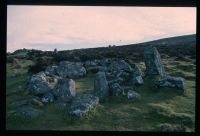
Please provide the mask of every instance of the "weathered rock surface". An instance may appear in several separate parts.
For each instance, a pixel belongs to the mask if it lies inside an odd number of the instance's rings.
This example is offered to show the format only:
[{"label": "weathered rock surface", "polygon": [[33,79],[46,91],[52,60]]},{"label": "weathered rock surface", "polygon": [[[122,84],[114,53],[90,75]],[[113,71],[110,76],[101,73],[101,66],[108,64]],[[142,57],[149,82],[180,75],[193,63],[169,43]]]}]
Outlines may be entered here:
[{"label": "weathered rock surface", "polygon": [[167,74],[165,74],[165,70],[162,62],[161,59],[160,55],[156,48],[151,46],[149,46],[145,48],[144,52],[144,56],[146,68],[146,74],[149,78],[150,77],[154,75],[158,75],[162,77],[163,77]]},{"label": "weathered rock surface", "polygon": [[57,68],[59,67],[55,66],[48,66],[45,71],[45,74],[49,76],[52,76],[57,75]]},{"label": "weathered rock surface", "polygon": [[111,82],[115,82],[120,84],[122,83],[126,83],[130,81],[132,77],[132,74],[133,70],[131,66],[126,62],[123,60],[116,60],[118,61],[113,61],[108,67],[106,71],[106,76],[108,81]]},{"label": "weathered rock surface", "polygon": [[144,82],[142,77],[142,73],[141,70],[138,65],[135,65],[134,71],[133,74],[133,84],[138,85],[142,85]]},{"label": "weathered rock surface", "polygon": [[135,100],[140,99],[141,95],[138,93],[132,90],[129,90],[127,94],[127,98],[131,100]]},{"label": "weathered rock surface", "polygon": [[116,96],[118,96],[124,93],[122,92],[124,91],[122,87],[117,83],[115,83],[110,85],[109,86],[111,95]]},{"label": "weathered rock surface", "polygon": [[92,60],[89,60],[84,62],[84,65],[87,70],[89,67],[95,67],[100,65],[100,61],[96,59]]},{"label": "weathered rock surface", "polygon": [[112,72],[113,73],[118,74],[123,71],[128,72],[132,72],[133,70],[131,66],[126,62],[123,60],[116,60],[118,61],[114,61],[109,65],[108,70],[108,72]]},{"label": "weathered rock surface", "polygon": [[105,97],[109,96],[109,89],[107,80],[105,74],[105,72],[98,72],[96,75],[94,82],[94,94],[100,98],[100,99]]},{"label": "weathered rock surface", "polygon": [[79,62],[73,62],[65,61],[61,61],[59,64],[58,69],[57,67],[57,72],[59,76],[66,78],[77,78],[84,77],[86,74],[86,70],[83,66],[83,63]]},{"label": "weathered rock surface", "polygon": [[11,112],[10,116],[19,117],[25,119],[30,119],[35,118],[42,114],[43,112],[40,110],[30,107],[22,107],[24,108],[19,108]]},{"label": "weathered rock surface", "polygon": [[70,108],[69,113],[69,114],[74,115],[80,117],[84,115],[94,108],[94,107],[98,105],[99,101],[99,98],[91,94],[82,94],[81,96],[77,96],[73,101]]},{"label": "weathered rock surface", "polygon": [[180,93],[184,93],[183,92],[185,88],[185,79],[181,77],[177,77],[167,76],[166,77],[157,81],[155,81],[155,85],[158,87],[173,87],[178,88]]},{"label": "weathered rock surface", "polygon": [[28,88],[29,92],[34,95],[39,95],[44,94],[50,91],[51,90],[49,82],[48,82],[46,74],[42,71],[43,72],[40,72],[36,74],[32,75],[31,79],[29,83]]},{"label": "weathered rock surface", "polygon": [[71,79],[59,79],[54,91],[53,91],[55,96],[60,100],[63,101],[69,101],[67,100],[71,99],[71,97],[75,97],[76,93],[75,82]]},{"label": "weathered rock surface", "polygon": [[107,59],[102,59],[98,60],[100,59],[89,60],[84,62],[84,65],[86,69],[90,68],[91,67],[101,66],[105,67],[109,65],[110,64],[112,60],[109,58],[105,58]]},{"label": "weathered rock surface", "polygon": [[44,94],[41,100],[43,103],[52,103],[54,101],[54,97],[52,93],[51,92],[47,92],[49,93]]}]

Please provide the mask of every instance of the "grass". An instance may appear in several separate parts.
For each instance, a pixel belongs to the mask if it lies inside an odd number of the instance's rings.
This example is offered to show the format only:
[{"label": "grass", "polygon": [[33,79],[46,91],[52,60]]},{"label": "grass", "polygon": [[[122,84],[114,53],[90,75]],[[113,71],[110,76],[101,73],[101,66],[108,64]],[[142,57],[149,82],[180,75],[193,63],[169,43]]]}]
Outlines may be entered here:
[{"label": "grass", "polygon": [[[191,61],[176,61],[172,58],[163,58],[163,61],[166,66],[166,71],[170,74],[177,76],[177,72],[181,72],[180,76],[184,76],[186,79],[186,92],[182,95],[178,95],[177,90],[172,88],[162,88],[158,89],[153,86],[151,81],[147,79],[144,79],[144,85],[135,87],[135,91],[141,94],[141,99],[137,101],[131,101],[126,98],[126,96],[110,97],[103,103],[99,105],[86,116],[82,118],[74,118],[63,113],[65,112],[61,110],[60,111],[56,103],[46,105],[43,107],[35,107],[44,111],[43,114],[37,118],[28,121],[24,121],[8,117],[6,119],[6,128],[10,130],[84,130],[129,131],[161,131],[161,126],[173,127],[178,125],[182,125],[187,129],[183,130],[189,132],[194,131],[195,113],[195,81],[196,75],[195,71],[196,67]],[[28,77],[27,73],[24,70],[21,75],[12,76],[13,70],[14,69],[11,64],[7,64],[7,76],[6,95],[7,93],[6,102],[6,108],[7,114],[16,108],[16,107],[11,106],[11,103],[17,100],[32,97],[26,92],[25,88]],[[90,73],[87,77],[75,80],[76,84],[77,93],[80,94],[86,91],[91,92],[93,89],[94,75]],[[137,63],[141,67],[143,74],[145,71],[145,66],[143,62]],[[21,85],[21,89],[17,88]]]}]

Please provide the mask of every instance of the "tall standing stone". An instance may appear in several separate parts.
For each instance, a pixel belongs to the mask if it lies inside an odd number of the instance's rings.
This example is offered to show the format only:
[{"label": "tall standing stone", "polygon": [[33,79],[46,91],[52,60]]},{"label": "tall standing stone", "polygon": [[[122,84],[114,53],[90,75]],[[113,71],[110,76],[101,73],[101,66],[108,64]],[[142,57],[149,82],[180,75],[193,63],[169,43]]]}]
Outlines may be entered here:
[{"label": "tall standing stone", "polygon": [[161,60],[160,54],[159,53],[156,48],[152,46],[147,46],[149,47],[145,48],[144,52],[144,56],[146,68],[146,75],[149,76],[158,75],[162,77],[164,77],[166,75],[165,72],[163,64]]},{"label": "tall standing stone", "polygon": [[101,98],[105,98],[105,97],[109,96],[109,89],[107,80],[105,74],[105,72],[98,72],[96,75],[94,82],[94,94],[100,98],[101,100]]}]

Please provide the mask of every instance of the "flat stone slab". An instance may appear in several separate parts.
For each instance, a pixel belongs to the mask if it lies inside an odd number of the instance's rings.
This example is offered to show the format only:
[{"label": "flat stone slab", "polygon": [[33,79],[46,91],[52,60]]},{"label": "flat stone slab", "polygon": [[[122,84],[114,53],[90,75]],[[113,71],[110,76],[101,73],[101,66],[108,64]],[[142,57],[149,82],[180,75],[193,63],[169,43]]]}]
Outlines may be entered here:
[{"label": "flat stone slab", "polygon": [[71,115],[76,115],[74,116],[80,117],[84,115],[94,108],[96,106],[99,104],[99,98],[91,94],[82,94],[82,95],[75,97],[71,105],[70,109],[68,113]]},{"label": "flat stone slab", "polygon": [[166,77],[157,81],[155,81],[155,85],[158,87],[168,87],[177,88],[179,92],[179,93],[183,93],[185,88],[185,79],[181,77],[177,77],[167,76]]},{"label": "flat stone slab", "polygon": [[43,112],[40,110],[30,107],[22,107],[24,108],[19,108],[15,110],[10,112],[10,115],[13,117],[19,117],[25,119],[30,119],[35,118],[42,114]]}]

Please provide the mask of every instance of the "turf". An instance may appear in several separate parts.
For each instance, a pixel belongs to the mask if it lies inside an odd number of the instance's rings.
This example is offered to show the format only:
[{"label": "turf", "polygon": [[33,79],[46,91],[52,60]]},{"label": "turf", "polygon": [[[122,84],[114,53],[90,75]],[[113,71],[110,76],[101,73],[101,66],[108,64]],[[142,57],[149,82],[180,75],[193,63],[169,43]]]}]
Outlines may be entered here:
[{"label": "turf", "polygon": [[[192,59],[188,57],[182,61],[168,56],[163,59],[167,73],[176,76],[183,76],[186,80],[186,89],[183,95],[179,95],[176,89],[168,88],[162,88],[158,89],[154,87],[149,79],[144,79],[144,85],[135,87],[135,91],[141,94],[141,99],[137,101],[131,101],[127,100],[126,96],[114,97],[109,97],[106,101],[102,103],[89,113],[89,114],[82,118],[74,118],[64,114],[64,111],[60,110],[56,104],[50,104],[43,107],[35,107],[44,111],[42,115],[35,119],[29,120],[23,120],[16,118],[9,117],[10,112],[17,107],[12,106],[12,102],[29,97],[32,97],[27,92],[25,87],[29,76],[27,73],[27,65],[23,65],[19,70],[18,75],[14,71],[16,68],[10,63],[7,64],[6,105],[6,128],[10,130],[95,130],[118,131],[161,131],[160,125],[165,124],[169,124],[167,126],[182,125],[186,128],[185,131],[189,132],[194,131],[195,113],[195,91],[196,65],[192,63]],[[95,74],[90,74],[86,77],[81,79],[75,79],[77,92],[79,94],[86,92],[92,92]],[[143,73],[145,73],[145,66],[143,62],[136,63],[141,67]],[[23,60],[24,64],[31,63],[31,62]]]}]

